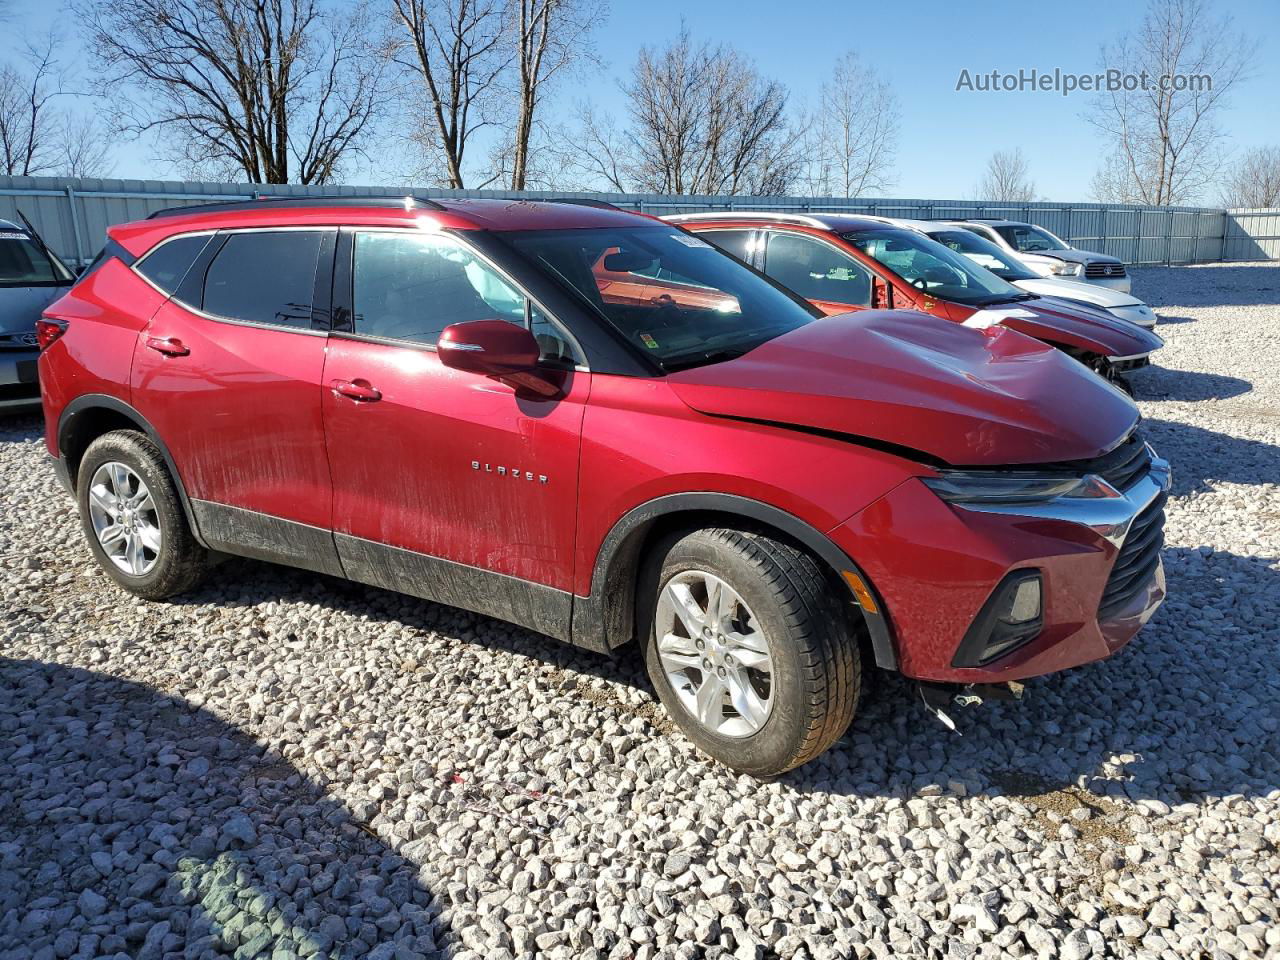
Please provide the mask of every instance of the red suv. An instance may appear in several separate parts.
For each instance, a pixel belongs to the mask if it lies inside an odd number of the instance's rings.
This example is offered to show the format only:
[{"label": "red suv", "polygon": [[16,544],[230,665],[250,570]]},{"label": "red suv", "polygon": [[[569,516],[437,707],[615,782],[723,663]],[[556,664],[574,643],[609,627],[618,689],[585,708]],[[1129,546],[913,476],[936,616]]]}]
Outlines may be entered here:
[{"label": "red suv", "polygon": [[[815,757],[843,732],[853,715],[863,669],[874,664],[925,682],[933,695],[1039,675],[1110,655],[1138,631],[1165,595],[1160,556],[1167,467],[1139,437],[1134,404],[1062,354],[1011,330],[943,324],[913,311],[827,315],[681,228],[602,205],[562,202],[376,200],[264,200],[181,209],[112,229],[104,253],[40,323],[40,374],[50,454],[79,508],[89,546],[104,570],[129,592],[157,600],[192,588],[217,553],[255,557],[405,592],[508,620],[593,651],[610,652],[637,637],[661,700],[698,747],[742,772],[772,776]],[[600,271],[648,274],[702,296],[608,297]]]},{"label": "red suv", "polygon": [[1002,324],[1055,346],[1128,391],[1123,374],[1150,364],[1150,354],[1165,343],[1157,334],[1087,304],[1025,292],[926,235],[883,218],[840,214],[795,214],[729,212],[669,216],[664,219],[681,224],[769,275],[829,314],[874,307],[918,310],[971,326]]}]

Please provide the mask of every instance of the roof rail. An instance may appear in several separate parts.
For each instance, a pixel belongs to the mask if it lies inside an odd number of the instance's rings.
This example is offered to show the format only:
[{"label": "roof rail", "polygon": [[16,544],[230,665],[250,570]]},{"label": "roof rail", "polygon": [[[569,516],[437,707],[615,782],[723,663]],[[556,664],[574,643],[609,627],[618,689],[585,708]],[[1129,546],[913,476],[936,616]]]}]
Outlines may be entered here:
[{"label": "roof rail", "polygon": [[[734,219],[794,222],[830,231],[829,225],[815,217],[799,214],[762,211],[750,212],[727,210],[722,212],[665,215],[661,219],[676,223],[712,219]],[[856,216],[863,216],[860,214],[852,214]]]},{"label": "roof rail", "polygon": [[533,202],[549,202],[571,204],[606,209],[617,210],[625,212],[634,212],[632,211],[627,211],[613,203],[595,198],[567,197],[561,198],[540,198]]},{"label": "roof rail", "polygon": [[279,196],[265,195],[256,199],[234,200],[170,207],[150,214],[147,219],[165,218],[209,211],[229,212],[243,210],[256,210],[265,209],[264,205],[297,208],[324,206],[362,206],[399,207],[406,210],[418,208],[439,211],[448,209],[436,201],[407,195],[356,196],[352,195],[318,196]]}]

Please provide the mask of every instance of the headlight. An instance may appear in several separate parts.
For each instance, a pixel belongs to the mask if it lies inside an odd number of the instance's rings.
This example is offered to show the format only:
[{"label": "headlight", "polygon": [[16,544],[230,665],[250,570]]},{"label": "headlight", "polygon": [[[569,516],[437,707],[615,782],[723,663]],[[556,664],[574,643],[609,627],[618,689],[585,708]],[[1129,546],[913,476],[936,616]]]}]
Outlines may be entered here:
[{"label": "headlight", "polygon": [[1052,267],[1052,273],[1057,276],[1076,276],[1080,273],[1081,267],[1080,263],[1075,263],[1063,262]]},{"label": "headlight", "polygon": [[1116,489],[1096,475],[1081,477],[1043,476],[974,471],[942,470],[937,477],[923,478],[923,482],[944,501],[960,503],[1035,503],[1063,497],[1086,499],[1109,499],[1122,497]]}]

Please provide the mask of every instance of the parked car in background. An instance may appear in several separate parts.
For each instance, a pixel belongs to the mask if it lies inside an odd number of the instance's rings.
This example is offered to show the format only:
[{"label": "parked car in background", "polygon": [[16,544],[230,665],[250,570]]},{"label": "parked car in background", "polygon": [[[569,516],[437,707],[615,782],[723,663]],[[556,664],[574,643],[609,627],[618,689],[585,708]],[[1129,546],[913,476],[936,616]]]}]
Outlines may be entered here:
[{"label": "parked car in background", "polygon": [[959,225],[934,221],[892,220],[896,225],[918,230],[1023,290],[1047,297],[1055,297],[1098,307],[1119,318],[1149,329],[1155,328],[1158,317],[1151,308],[1134,296],[1103,285],[1070,280],[1055,276],[1044,277],[1029,268],[1004,249]]},{"label": "parked car in background", "polygon": [[[193,588],[217,551],[278,562],[453,604],[607,654],[638,638],[652,682],[670,714],[700,749],[746,774],[773,776],[819,755],[845,731],[855,711],[863,668],[875,664],[921,681],[933,704],[975,684],[1000,685],[1110,656],[1137,633],[1165,597],[1160,552],[1168,469],[1141,437],[1134,403],[1058,351],[1006,329],[975,330],[904,310],[830,316],[689,233],[650,217],[570,202],[306,198],[199,206],[112,228],[105,254],[39,322],[47,449],[78,506],[89,549],[101,568],[128,592],[156,600]],[[612,296],[600,268],[697,290],[698,297]]]},{"label": "parked car in background", "polygon": [[7,220],[0,220],[0,411],[39,406],[40,397],[37,375],[38,344],[36,334],[36,323],[45,307],[64,292],[74,279],[73,274],[29,226],[20,226]]},{"label": "parked car in background", "polygon": [[922,233],[895,225],[886,218],[817,213],[813,215],[735,212],[667,216],[767,274],[829,314],[869,308],[910,308],[970,326],[1004,325],[1055,346],[1127,391],[1123,374],[1149,364],[1151,352],[1164,345],[1158,335],[1096,308],[1023,291]]},{"label": "parked car in background", "polygon": [[995,219],[966,219],[949,221],[955,225],[971,231],[1003,248],[1040,275],[1058,277],[1108,287],[1127,294],[1131,289],[1131,281],[1122,260],[1108,255],[1074,248],[1045,228],[1025,222]]}]

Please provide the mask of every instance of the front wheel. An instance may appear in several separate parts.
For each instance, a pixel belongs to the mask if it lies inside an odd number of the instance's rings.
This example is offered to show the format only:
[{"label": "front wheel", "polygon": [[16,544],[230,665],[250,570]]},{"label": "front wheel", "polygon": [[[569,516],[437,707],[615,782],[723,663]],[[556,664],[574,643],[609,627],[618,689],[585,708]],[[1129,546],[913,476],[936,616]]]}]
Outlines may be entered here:
[{"label": "front wheel", "polygon": [[821,754],[846,730],[853,717],[860,685],[859,648],[849,620],[817,561],[795,547],[760,534],[728,529],[704,529],[669,539],[658,547],[643,586],[652,609],[645,645],[646,669],[669,714],[702,751],[740,772],[760,777],[776,776]]}]

